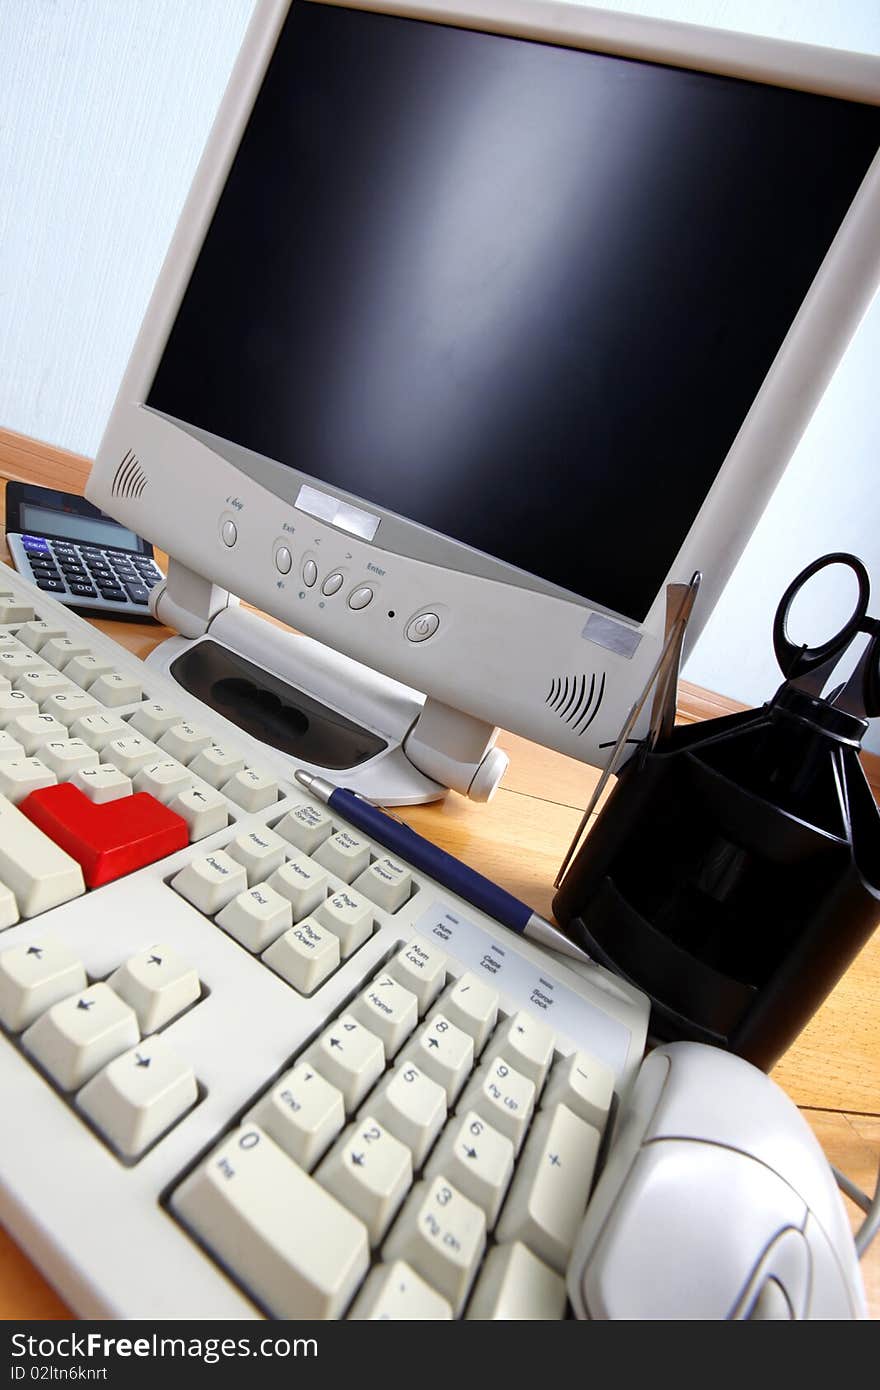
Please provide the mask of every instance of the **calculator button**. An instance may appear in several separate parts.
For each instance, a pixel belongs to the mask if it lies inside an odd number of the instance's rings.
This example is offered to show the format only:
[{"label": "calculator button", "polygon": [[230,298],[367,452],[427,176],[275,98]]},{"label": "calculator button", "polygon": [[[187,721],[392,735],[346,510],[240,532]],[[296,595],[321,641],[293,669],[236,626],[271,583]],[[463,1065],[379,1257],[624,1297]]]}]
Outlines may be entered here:
[{"label": "calculator button", "polygon": [[486,1241],[486,1223],[482,1210],[459,1192],[443,1176],[419,1184],[412,1192],[383,1249],[385,1260],[402,1258],[450,1302],[456,1317],[460,1313],[482,1256]]},{"label": "calculator button", "polygon": [[174,1211],[273,1317],[309,1320],[340,1317],[366,1273],[370,1259],[366,1228],[256,1126],[248,1125],[229,1135],[178,1189],[171,1200]]},{"label": "calculator button", "polygon": [[275,827],[276,832],[297,848],[310,855],[333,833],[333,824],[328,814],[321,809],[304,804],[289,811]]},{"label": "calculator button", "polygon": [[308,856],[298,853],[275,870],[269,880],[270,885],[292,904],[294,920],[300,920],[311,914],[324,899],[328,885],[327,874]]},{"label": "calculator button", "polygon": [[139,1032],[135,1013],[104,983],[99,982],[53,1006],[32,1024],[22,1037],[22,1045],[63,1090],[73,1090],[82,1085],[104,1065],[139,1041]]},{"label": "calculator button", "polygon": [[22,535],[22,542],[23,547],[28,553],[35,552],[48,551],[49,547],[47,541],[41,538],[35,537],[28,535]]},{"label": "calculator button", "polygon": [[363,1221],[367,1228],[371,1244],[375,1246],[382,1240],[412,1183],[412,1159],[409,1149],[367,1114],[350,1127],[334,1146],[315,1173],[316,1181]]},{"label": "calculator button", "polygon": [[424,1014],[442,990],[446,980],[446,956],[431,944],[415,939],[403,948],[388,964],[388,972],[403,985],[417,995],[420,1014]]},{"label": "calculator button", "polygon": [[120,603],[125,603],[126,596],[123,590],[117,587],[100,586],[100,597],[109,602]]},{"label": "calculator button", "polygon": [[133,790],[131,780],[111,764],[105,763],[95,767],[84,767],[76,771],[71,778],[71,784],[79,788],[94,803],[101,804],[131,796]]},{"label": "calculator button", "polygon": [[44,592],[53,593],[64,593],[66,585],[59,579],[39,576],[36,580],[37,587]]},{"label": "calculator button", "polygon": [[426,1172],[428,1177],[444,1176],[460,1191],[483,1210],[489,1231],[494,1227],[513,1173],[515,1156],[512,1142],[473,1111],[467,1111],[448,1126],[430,1159]]},{"label": "calculator button", "polygon": [[88,584],[79,583],[68,580],[71,594],[77,597],[86,598],[92,598],[97,597],[97,592],[95,588]]},{"label": "calculator button", "polygon": [[420,1168],[447,1119],[446,1093],[443,1087],[431,1078],[412,1061],[402,1060],[379,1085],[366,1104],[377,1120],[411,1150],[415,1167]]},{"label": "calculator button", "polygon": [[407,1049],[406,1056],[431,1078],[444,1088],[449,1106],[454,1103],[473,1066],[474,1052],[472,1038],[441,1015],[435,1015],[420,1031]]},{"label": "calculator button", "polygon": [[307,996],[314,992],[337,968],[340,962],[339,941],[313,918],[307,918],[288,929],[263,952],[261,959],[300,993]]},{"label": "calculator button", "polygon": [[57,1002],[86,989],[87,981],[84,967],[68,946],[52,937],[42,937],[28,943],[12,947],[0,953],[0,1022],[11,1032],[20,1032]]},{"label": "calculator button", "polygon": [[393,1058],[418,1022],[417,1001],[415,995],[408,991],[389,975],[382,973],[352,1002],[351,1012],[383,1041],[387,1058]]},{"label": "calculator button", "polygon": [[599,1131],[577,1117],[563,1105],[539,1115],[531,1132],[498,1228],[499,1241],[520,1240],[548,1265],[563,1276],[587,1204],[600,1142]]},{"label": "calculator button", "polygon": [[320,921],[338,937],[343,957],[347,958],[367,940],[372,933],[373,921],[373,911],[369,903],[343,890],[323,899],[317,909],[316,914]]},{"label": "calculator button", "polygon": [[329,838],[319,847],[314,856],[317,861],[349,885],[369,865],[370,847],[367,841],[345,830],[341,830]]},{"label": "calculator button", "polygon": [[495,1246],[489,1252],[478,1277],[466,1314],[467,1320],[561,1320],[565,1317],[566,1291],[564,1280],[539,1259],[521,1242]]},{"label": "calculator button", "polygon": [[392,1263],[379,1265],[371,1271],[348,1315],[348,1320],[448,1320],[452,1318],[451,1305],[417,1274],[405,1261],[397,1260]]},{"label": "calculator button", "polygon": [[249,951],[256,953],[262,951],[292,926],[292,912],[290,903],[267,884],[260,884],[239,893],[226,905],[215,919],[217,924]]},{"label": "calculator button", "polygon": [[142,1035],[150,1034],[164,1027],[200,997],[201,989],[198,974],[193,965],[165,944],[157,944],[133,956],[110,977],[108,984],[135,1012]]},{"label": "calculator button", "polygon": [[149,592],[145,586],[129,582],[126,585],[126,592],[130,601],[139,606],[147,606],[149,599]]},{"label": "calculator button", "polygon": [[188,844],[187,828],[184,822],[151,797],[141,794],[96,805],[72,782],[31,792],[22,805],[23,813],[80,864],[88,887],[95,888],[163,858]]},{"label": "calculator button", "polygon": [[409,899],[412,885],[412,875],[404,866],[386,856],[375,861],[355,879],[353,885],[384,910],[390,913],[396,912]]},{"label": "calculator button", "polygon": [[347,1114],[354,1112],[385,1069],[385,1056],[381,1041],[349,1013],[344,1013],[329,1025],[310,1048],[305,1060],[342,1093]]},{"label": "calculator button", "polygon": [[301,1063],[280,1079],[247,1116],[245,1121],[257,1124],[302,1168],[310,1172],[342,1129],[346,1120],[342,1094],[307,1063]]},{"label": "calculator button", "polygon": [[469,972],[452,983],[439,1002],[438,1008],[446,1017],[473,1038],[475,1056],[479,1056],[496,1023],[499,1000],[497,991]]},{"label": "calculator button", "polygon": [[181,790],[169,804],[169,809],[182,818],[187,824],[191,841],[198,841],[220,829],[225,828],[228,823],[228,803],[222,795],[210,788],[191,786]]},{"label": "calculator button", "polygon": [[150,1038],[115,1059],[89,1081],[77,1097],[76,1105],[92,1122],[119,1153],[128,1158],[139,1156],[186,1113],[198,1099],[198,1086],[192,1068],[178,1057],[162,1038]]},{"label": "calculator button", "polygon": [[221,850],[214,853],[193,861],[178,872],[171,882],[171,887],[205,915],[211,916],[218,912],[239,893],[247,888],[245,869]]}]

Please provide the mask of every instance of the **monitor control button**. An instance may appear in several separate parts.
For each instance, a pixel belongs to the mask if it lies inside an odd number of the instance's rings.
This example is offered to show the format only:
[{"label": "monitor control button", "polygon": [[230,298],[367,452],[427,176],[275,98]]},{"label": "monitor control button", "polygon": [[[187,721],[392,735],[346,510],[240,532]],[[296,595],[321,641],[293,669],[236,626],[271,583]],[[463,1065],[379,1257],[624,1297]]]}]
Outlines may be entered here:
[{"label": "monitor control button", "polygon": [[365,608],[371,601],[373,597],[373,590],[368,586],[359,586],[349,595],[348,602],[349,607],[354,610],[359,610]]},{"label": "monitor control button", "polygon": [[317,567],[314,561],[310,559],[304,563],[302,571],[302,578],[305,585],[310,588],[314,586],[317,580]]},{"label": "monitor control button", "polygon": [[408,640],[415,643],[421,642],[432,636],[438,629],[440,622],[438,615],[432,612],[425,612],[412,619],[405,630],[405,634]]},{"label": "monitor control button", "polygon": [[344,580],[344,576],[338,572],[334,572],[327,577],[322,586],[322,591],[325,596],[332,596],[342,587]]},{"label": "monitor control button", "polygon": [[225,545],[231,548],[237,543],[237,528],[235,524],[232,520],[227,519],[222,523],[221,530],[221,537]]},{"label": "monitor control button", "polygon": [[285,546],[279,546],[275,553],[275,566],[279,573],[286,574],[290,572],[292,564],[292,557],[289,548]]}]

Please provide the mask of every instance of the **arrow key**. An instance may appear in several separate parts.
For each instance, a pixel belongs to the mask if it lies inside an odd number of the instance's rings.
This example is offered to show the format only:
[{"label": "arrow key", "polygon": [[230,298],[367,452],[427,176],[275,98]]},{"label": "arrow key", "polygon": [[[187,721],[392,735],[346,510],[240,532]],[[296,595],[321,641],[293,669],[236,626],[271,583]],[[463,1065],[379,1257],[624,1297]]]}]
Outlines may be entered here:
[{"label": "arrow key", "polygon": [[67,947],[52,937],[42,937],[30,943],[18,945],[0,953],[0,1022],[11,1032],[21,1031],[57,1002],[86,989],[87,981],[83,965]]},{"label": "arrow key", "polygon": [[355,1110],[382,1073],[385,1065],[385,1055],[381,1041],[349,1013],[344,1013],[327,1027],[309,1050],[305,1059],[331,1084],[342,1092],[347,1115]]},{"label": "arrow key", "polygon": [[200,997],[201,989],[198,973],[194,967],[169,947],[162,945],[156,945],[135,955],[126,962],[110,977],[108,984],[135,1011],[142,1034],[150,1034],[163,1027]]},{"label": "arrow key", "polygon": [[197,1081],[191,1067],[179,1059],[163,1038],[151,1038],[119,1056],[89,1081],[76,1097],[76,1105],[95,1125],[115,1149],[126,1158],[138,1157],[194,1105],[198,1097]]},{"label": "arrow key", "polygon": [[366,1224],[371,1245],[375,1247],[383,1238],[412,1183],[412,1161],[409,1149],[368,1115],[347,1130],[316,1171],[315,1179]]},{"label": "arrow key", "polygon": [[108,1062],[140,1040],[136,1014],[105,983],[99,982],[53,1006],[33,1023],[22,1036],[22,1046],[62,1089],[70,1091],[80,1087]]},{"label": "arrow key", "polygon": [[448,1125],[426,1168],[426,1177],[443,1176],[461,1192],[484,1211],[488,1230],[494,1227],[513,1173],[515,1155],[512,1142],[492,1127],[474,1111],[468,1111],[457,1121]]}]

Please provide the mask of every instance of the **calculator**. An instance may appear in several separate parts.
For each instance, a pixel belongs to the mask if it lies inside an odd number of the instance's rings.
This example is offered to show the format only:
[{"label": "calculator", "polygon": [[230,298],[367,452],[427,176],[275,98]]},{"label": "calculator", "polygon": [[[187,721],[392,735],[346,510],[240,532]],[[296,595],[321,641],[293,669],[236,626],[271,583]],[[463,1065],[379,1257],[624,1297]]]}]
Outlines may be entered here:
[{"label": "calculator", "polygon": [[6,485],[6,539],[15,568],[42,590],[75,609],[95,615],[149,619],[148,592],[163,576],[154,560],[152,544],[106,515],[80,496],[30,484],[11,481]]}]

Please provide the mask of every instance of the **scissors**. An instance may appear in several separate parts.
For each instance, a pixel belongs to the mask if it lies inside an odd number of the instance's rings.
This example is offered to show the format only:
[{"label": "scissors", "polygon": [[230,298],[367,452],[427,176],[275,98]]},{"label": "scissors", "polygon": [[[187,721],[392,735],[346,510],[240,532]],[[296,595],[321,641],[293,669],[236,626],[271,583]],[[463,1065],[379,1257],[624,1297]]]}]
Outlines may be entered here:
[{"label": "scissors", "polygon": [[[850,678],[832,691],[826,699],[835,707],[862,720],[880,715],[880,620],[869,617],[870,583],[866,567],[858,557],[844,552],[834,552],[818,558],[800,572],[785,591],[776,611],[773,627],[773,646],[782,674],[793,686],[816,698],[821,698],[825,686],[841,658],[860,633],[868,634],[870,639]],[[858,585],[858,596],[850,617],[832,637],[814,647],[793,643],[786,628],[792,604],[803,587],[819,572],[834,565],[841,565],[854,572]]]}]

